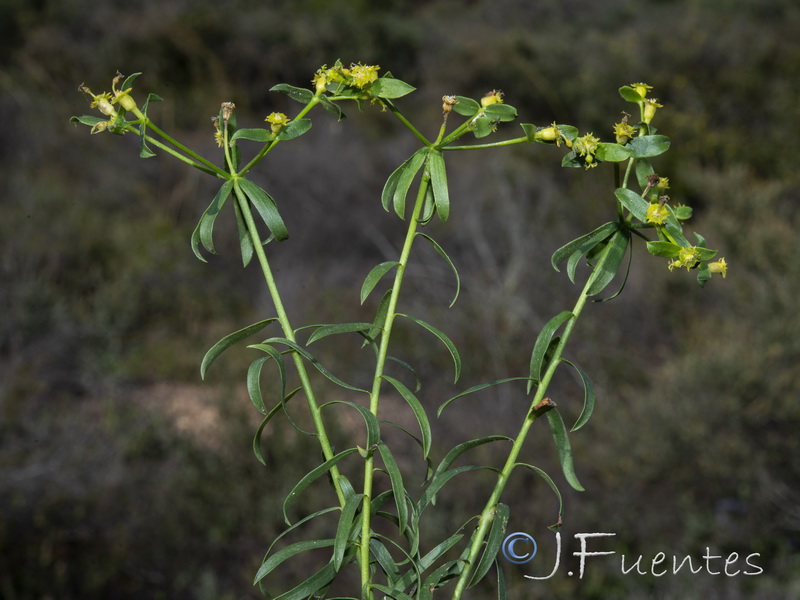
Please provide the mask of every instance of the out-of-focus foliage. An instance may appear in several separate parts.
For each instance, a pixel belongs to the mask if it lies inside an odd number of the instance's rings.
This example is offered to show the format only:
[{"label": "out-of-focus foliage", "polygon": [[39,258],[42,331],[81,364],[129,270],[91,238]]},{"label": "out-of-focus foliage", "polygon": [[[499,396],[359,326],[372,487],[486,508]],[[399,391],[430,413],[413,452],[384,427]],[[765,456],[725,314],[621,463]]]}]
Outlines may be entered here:
[{"label": "out-of-focus foliage", "polygon": [[[799,594],[800,507],[798,338],[798,178],[793,147],[800,129],[796,85],[800,77],[800,13],[792,0],[561,1],[377,2],[152,0],[102,2],[8,0],[0,5],[0,106],[5,142],[0,148],[5,186],[0,230],[0,596],[7,598],[255,598],[248,582],[278,519],[274,504],[293,475],[260,468],[247,449],[254,426],[239,416],[239,395],[219,394],[223,432],[215,444],[202,443],[175,425],[163,402],[143,402],[156,384],[169,378],[194,390],[202,352],[223,333],[265,315],[250,307],[253,273],[240,270],[233,235],[218,235],[221,256],[202,266],[191,254],[188,235],[213,191],[196,176],[159,158],[139,161],[134,141],[89,137],[66,121],[83,107],[78,83],[106,82],[116,70],[145,73],[136,83],[165,97],[152,111],[194,144],[214,148],[210,118],[227,99],[255,123],[290,101],[266,90],[277,81],[307,86],[316,68],[337,59],[378,64],[419,88],[416,110],[437,128],[442,94],[477,96],[497,87],[531,123],[574,122],[587,131],[608,131],[624,107],[614,92],[619,85],[645,80],[659,89],[662,124],[674,143],[668,164],[656,163],[670,176],[672,200],[685,197],[711,246],[723,249],[732,270],[702,290],[686,277],[641,272],[652,256],[637,254],[626,295],[611,304],[588,307],[574,354],[598,385],[596,418],[573,447],[585,495],[568,494],[565,531],[616,531],[619,550],[631,554],[665,552],[701,554],[706,546],[761,555],[765,574],[750,578],[645,578],[597,568],[583,581],[563,576],[537,584],[511,572],[509,597],[621,597],[788,598]],[[465,277],[458,307],[474,324],[455,339],[465,358],[466,383],[526,369],[489,333],[498,330],[523,344],[575,291],[562,275],[534,269],[530,256],[546,255],[598,220],[592,184],[608,170],[577,178],[548,155],[526,149],[488,158],[473,154],[450,161],[452,219],[436,233]],[[370,109],[337,125],[329,114],[316,114],[312,132],[276,153],[265,172],[292,233],[292,253],[275,248],[279,277],[299,322],[314,311],[317,321],[353,320],[359,282],[377,258],[391,257],[379,192],[392,167],[408,155],[408,140],[400,136],[393,147],[364,153],[375,134],[391,132],[389,121]],[[451,274],[446,267],[410,270],[409,283],[426,290],[414,312],[450,331]],[[520,479],[507,493],[512,530],[533,530],[553,516],[536,501],[549,493]],[[456,438],[517,412],[512,394],[472,399],[476,423],[441,423]],[[331,204],[376,224],[372,237],[342,229],[326,217]],[[325,273],[309,272],[298,249],[335,258]],[[557,391],[559,406],[580,405],[579,385],[565,378]],[[427,394],[430,407],[453,390],[443,382]],[[519,301],[508,303],[487,283],[498,282]],[[463,231],[480,232],[487,243],[467,244]],[[265,453],[282,452],[281,437],[265,442]],[[574,204],[580,212],[568,228],[562,216]],[[328,365],[346,374],[345,357],[332,357]]]}]

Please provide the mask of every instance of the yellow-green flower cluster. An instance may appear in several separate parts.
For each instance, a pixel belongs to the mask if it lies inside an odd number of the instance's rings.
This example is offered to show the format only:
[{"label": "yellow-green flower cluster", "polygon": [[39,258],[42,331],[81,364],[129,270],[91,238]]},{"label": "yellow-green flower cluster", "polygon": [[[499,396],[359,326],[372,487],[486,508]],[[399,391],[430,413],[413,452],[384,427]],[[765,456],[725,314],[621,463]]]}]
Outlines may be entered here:
[{"label": "yellow-green flower cluster", "polygon": [[481,106],[485,107],[494,104],[499,104],[503,103],[503,99],[504,95],[502,91],[498,90],[492,90],[484,95],[481,99]]},{"label": "yellow-green flower cluster", "polygon": [[325,64],[317,71],[312,80],[317,92],[321,92],[325,90],[327,85],[331,83],[340,83],[346,86],[350,86],[362,89],[368,88],[372,83],[378,79],[379,66],[375,65],[352,64],[347,68],[338,63],[329,69]]},{"label": "yellow-green flower cluster", "polygon": [[600,140],[591,133],[585,135],[577,138],[572,143],[572,150],[579,156],[583,157],[586,164],[586,168],[592,168],[597,166],[594,155],[599,147]]},{"label": "yellow-green flower cluster", "polygon": [[118,113],[113,104],[119,104],[124,110],[131,111],[138,111],[136,104],[130,94],[132,87],[125,90],[117,90],[116,86],[123,77],[118,71],[112,82],[112,91],[99,94],[95,94],[86,86],[82,83],[79,89],[91,97],[92,101],[90,105],[91,108],[96,108],[103,114],[109,117],[109,120],[96,123],[92,128],[90,133],[93,134],[105,131],[118,118]]},{"label": "yellow-green flower cluster", "polygon": [[669,216],[669,212],[665,205],[659,203],[649,204],[646,213],[646,222],[660,225],[664,223]]},{"label": "yellow-green flower cluster", "polygon": [[671,261],[668,265],[669,270],[671,271],[675,268],[685,267],[689,271],[698,264],[700,260],[699,252],[696,246],[686,247],[680,249],[677,259]]},{"label": "yellow-green flower cluster", "polygon": [[635,129],[625,120],[614,125],[614,133],[616,138],[616,142],[623,145],[627,143],[632,138],[635,136]]},{"label": "yellow-green flower cluster", "polygon": [[279,133],[291,120],[283,113],[273,112],[264,119],[270,123],[272,133],[275,134]]}]

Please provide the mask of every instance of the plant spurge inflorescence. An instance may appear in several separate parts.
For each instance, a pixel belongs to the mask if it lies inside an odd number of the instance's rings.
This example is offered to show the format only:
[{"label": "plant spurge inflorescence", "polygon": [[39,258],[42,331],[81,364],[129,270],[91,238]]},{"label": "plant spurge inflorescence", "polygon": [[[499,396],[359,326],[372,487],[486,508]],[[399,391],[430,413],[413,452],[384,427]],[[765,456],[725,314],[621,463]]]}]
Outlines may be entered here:
[{"label": "plant spurge inflorescence", "polygon": [[[287,528],[270,546],[254,580],[266,594],[274,594],[271,574],[285,562],[312,550],[328,548],[330,559],[278,599],[320,597],[335,584],[340,573],[355,567],[361,583],[345,597],[429,598],[437,588],[457,599],[495,570],[499,598],[506,597],[502,569],[497,557],[511,509],[500,500],[514,469],[527,466],[542,477],[561,503],[561,494],[549,474],[521,460],[520,452],[533,424],[544,417],[553,438],[566,481],[577,490],[583,489],[574,471],[568,435],[588,422],[595,405],[594,389],[587,375],[563,353],[587,301],[609,301],[621,292],[628,275],[634,241],[641,238],[651,254],[667,259],[666,267],[694,270],[701,286],[715,274],[727,275],[727,263],[708,247],[700,234],[690,243],[681,224],[692,216],[690,207],[669,204],[669,180],[655,172],[650,160],[668,150],[671,142],[651,125],[660,104],[646,97],[652,87],[641,82],[618,89],[622,99],[639,106],[639,124],[630,123],[628,113],[609,130],[615,141],[605,142],[570,125],[521,123],[523,135],[498,141],[455,144],[464,137],[485,138],[519,115],[499,90],[477,99],[446,94],[442,99],[443,118],[435,138],[429,140],[394,103],[415,88],[376,67],[359,63],[345,68],[338,60],[333,67],[322,66],[312,78],[312,90],[280,83],[272,88],[303,105],[293,117],[275,111],[265,118],[270,128],[238,128],[234,104],[225,101],[213,119],[214,137],[222,151],[221,164],[201,156],[165,133],[147,116],[148,104],[161,98],[150,93],[140,109],[131,95],[135,73],[118,86],[122,76],[115,77],[111,91],[96,95],[81,85],[103,117],[83,116],[72,120],[91,127],[91,132],[131,133],[139,136],[141,157],[154,156],[153,146],[222,182],[191,235],[191,249],[203,261],[203,251],[215,253],[213,234],[215,221],[230,199],[237,226],[243,265],[257,259],[274,306],[275,314],[223,337],[206,353],[201,365],[201,377],[224,350],[269,327],[279,330],[249,348],[259,353],[247,371],[247,388],[254,406],[264,417],[252,443],[257,459],[264,463],[260,442],[268,424],[285,413],[286,404],[303,396],[323,455],[288,493],[282,506]],[[477,151],[528,142],[566,149],[561,165],[588,169],[611,163],[616,186],[607,198],[615,218],[555,250],[550,262],[557,271],[565,260],[568,278],[575,283],[579,264],[588,265],[588,275],[573,307],[552,317],[533,341],[528,372],[470,388],[440,404],[437,415],[471,393],[522,380],[530,400],[514,439],[490,434],[458,444],[433,468],[430,415],[418,397],[422,385],[412,366],[389,354],[395,323],[417,325],[434,337],[452,360],[456,382],[461,370],[461,356],[451,339],[437,327],[398,309],[404,278],[414,244],[421,239],[432,246],[455,275],[457,301],[460,278],[456,266],[439,243],[422,230],[435,217],[446,223],[452,210],[444,154],[455,151]],[[342,105],[350,100],[361,109],[366,100],[393,114],[422,144],[388,177],[380,198],[382,206],[408,224],[398,259],[378,264],[367,275],[360,289],[361,304],[392,273],[372,321],[298,326],[289,319],[268,258],[269,246],[290,236],[276,202],[266,190],[248,178],[248,173],[280,143],[300,137],[312,127],[308,114],[318,105],[342,121]],[[422,517],[435,509],[435,499],[453,477],[481,467],[451,465],[476,446],[503,440],[512,442],[504,464],[492,468],[498,478],[482,512],[428,547]],[[382,392],[388,388],[406,403],[420,432],[409,433],[421,449],[422,460],[430,466],[421,492],[417,494],[382,435],[387,423],[379,419]],[[368,390],[352,386],[323,365],[309,348],[324,337],[358,334],[367,348],[373,376]],[[576,370],[584,386],[583,410],[569,431],[555,403],[545,396],[556,370],[565,363]],[[348,448],[334,450],[328,435],[331,405],[342,405],[359,413],[365,425],[363,435]],[[301,493],[324,478],[332,483],[332,505],[291,524],[287,510]],[[285,544],[285,538],[298,536],[308,522],[331,520],[329,537]],[[325,390],[312,383],[309,366],[347,392],[347,399],[322,400]],[[275,366],[277,402],[269,406],[262,389],[262,373],[269,364]],[[245,161],[240,144],[245,142],[261,144]],[[619,291],[599,299],[620,272]],[[403,375],[390,375],[389,363],[409,371],[404,383]],[[354,470],[363,472],[360,490],[353,484]],[[300,386],[289,390],[290,368]],[[387,486],[375,478],[378,473],[388,474]],[[264,225],[270,237],[261,237]]]}]

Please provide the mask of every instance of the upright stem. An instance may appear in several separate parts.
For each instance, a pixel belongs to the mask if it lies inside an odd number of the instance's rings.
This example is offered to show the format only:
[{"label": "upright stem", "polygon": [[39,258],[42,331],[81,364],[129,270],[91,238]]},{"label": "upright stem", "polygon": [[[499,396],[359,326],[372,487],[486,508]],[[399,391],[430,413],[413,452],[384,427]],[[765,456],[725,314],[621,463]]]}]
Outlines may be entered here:
[{"label": "upright stem", "polygon": [[533,399],[528,413],[515,439],[504,466],[498,477],[497,482],[480,516],[478,528],[473,538],[469,554],[454,591],[452,600],[460,599],[469,584],[485,538],[491,526],[499,500],[514,468],[529,431],[535,420],[547,411],[552,404],[545,400],[547,389],[560,362],[565,347],[588,298],[587,292],[592,281],[590,276],[574,306],[571,316],[567,323]]},{"label": "upright stem", "polygon": [[[234,184],[234,189],[239,207],[246,224],[272,300],[285,338],[292,342],[296,342],[294,331],[289,320],[265,253],[263,243],[256,227],[248,201],[238,186]],[[292,356],[309,409],[325,460],[330,460],[334,455],[306,368],[301,356],[297,352],[292,352]],[[339,481],[340,473],[337,466],[333,466],[330,471],[336,493],[342,507],[346,500]]]},{"label": "upright stem", "polygon": [[[412,246],[416,233],[430,178],[426,168],[422,177],[397,268],[390,296],[386,317],[382,331],[370,397],[370,411],[377,416],[378,412],[382,379],[394,320],[401,287]],[[360,559],[362,590],[367,590],[370,582],[369,559],[369,546],[371,526],[371,505],[374,469],[374,448],[368,448],[365,462],[360,555]],[[395,498],[396,503],[404,502],[405,498]],[[370,591],[368,598],[372,596]]]}]

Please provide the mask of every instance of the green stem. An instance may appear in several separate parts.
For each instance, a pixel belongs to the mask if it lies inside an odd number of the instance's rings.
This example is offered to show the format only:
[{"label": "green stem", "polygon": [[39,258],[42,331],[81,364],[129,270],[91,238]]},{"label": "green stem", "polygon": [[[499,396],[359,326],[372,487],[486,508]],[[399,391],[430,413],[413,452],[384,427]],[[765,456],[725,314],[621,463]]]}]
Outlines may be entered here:
[{"label": "green stem", "polygon": [[447,146],[442,148],[442,150],[464,150],[483,149],[506,146],[528,141],[527,135],[523,137],[515,138],[498,142],[460,146]]},{"label": "green stem", "polygon": [[388,108],[393,114],[397,118],[426,146],[430,147],[432,145],[423,134],[416,129],[394,105],[389,99],[381,99],[382,104]]},{"label": "green stem", "polygon": [[553,406],[545,397],[548,387],[561,360],[563,352],[578,319],[589,297],[587,293],[593,279],[591,274],[572,310],[572,317],[567,321],[562,335],[556,347],[531,403],[529,411],[515,439],[504,466],[498,477],[497,483],[480,516],[478,528],[473,538],[469,554],[454,591],[452,600],[459,600],[469,584],[486,536],[491,526],[499,500],[514,468],[529,431],[535,420]]},{"label": "green stem", "polygon": [[[278,320],[285,338],[292,342],[296,343],[294,331],[289,320],[264,250],[263,242],[260,237],[247,199],[234,179],[234,190],[239,207],[248,229],[267,286],[277,314]],[[292,352],[292,357],[304,392],[314,425],[325,460],[330,460],[334,455],[314,392],[302,357],[297,352]],[[329,471],[341,506],[345,505],[345,497],[341,488],[339,468],[335,466]]]},{"label": "green stem", "polygon": [[[393,325],[401,287],[416,233],[430,178],[426,170],[422,177],[397,268],[390,296],[386,317],[381,335],[381,341],[378,352],[370,398],[370,410],[377,418],[379,406],[381,385]],[[370,582],[369,557],[369,545],[371,526],[371,503],[373,487],[374,464],[373,449],[369,447],[365,464],[361,535],[360,558],[362,589],[366,591]],[[402,498],[395,498],[396,504],[406,500]]]}]

